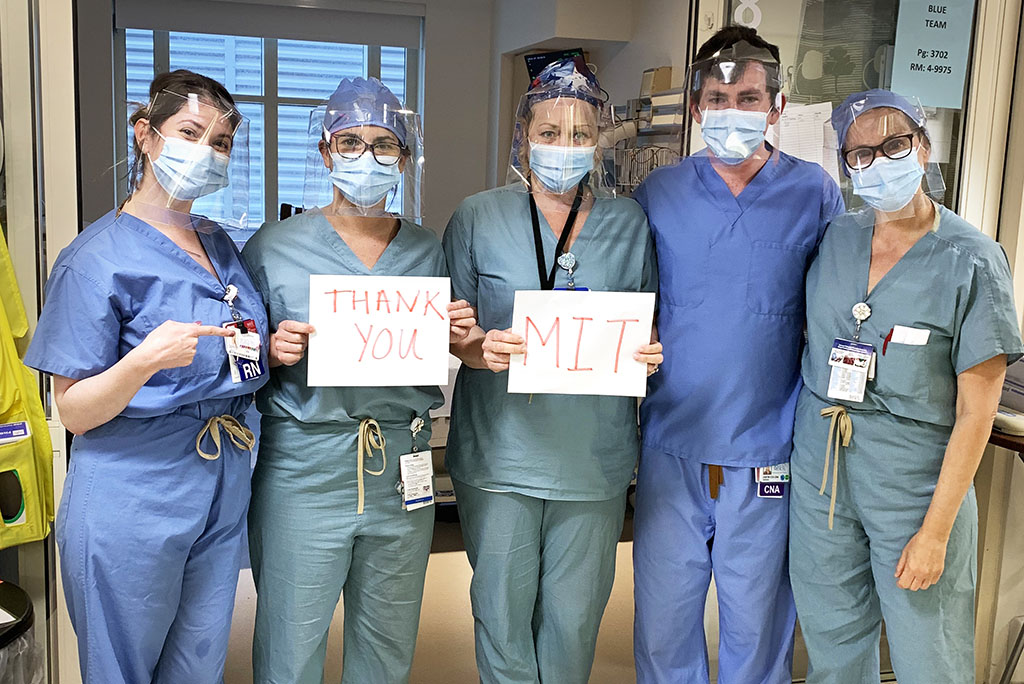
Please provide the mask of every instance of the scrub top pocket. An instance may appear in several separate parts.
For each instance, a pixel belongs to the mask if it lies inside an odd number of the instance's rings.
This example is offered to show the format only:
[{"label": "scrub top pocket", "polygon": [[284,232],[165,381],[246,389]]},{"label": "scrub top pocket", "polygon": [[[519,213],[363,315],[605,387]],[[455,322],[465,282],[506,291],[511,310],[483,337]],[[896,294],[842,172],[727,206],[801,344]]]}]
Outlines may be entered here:
[{"label": "scrub top pocket", "polygon": [[935,366],[930,365],[931,349],[926,345],[889,344],[883,356],[880,348],[877,349],[878,357],[878,369],[873,391],[880,395],[895,397],[926,398],[928,394],[928,377],[935,372]]},{"label": "scrub top pocket", "polygon": [[655,243],[659,266],[660,284],[658,295],[661,302],[683,309],[694,308],[702,304],[706,299],[710,267],[710,244],[703,240],[688,241],[684,240],[671,241],[664,240]]},{"label": "scrub top pocket", "polygon": [[751,244],[747,283],[747,306],[755,314],[794,316],[801,314],[803,307],[805,277],[809,250],[807,246],[765,241],[755,241]]}]

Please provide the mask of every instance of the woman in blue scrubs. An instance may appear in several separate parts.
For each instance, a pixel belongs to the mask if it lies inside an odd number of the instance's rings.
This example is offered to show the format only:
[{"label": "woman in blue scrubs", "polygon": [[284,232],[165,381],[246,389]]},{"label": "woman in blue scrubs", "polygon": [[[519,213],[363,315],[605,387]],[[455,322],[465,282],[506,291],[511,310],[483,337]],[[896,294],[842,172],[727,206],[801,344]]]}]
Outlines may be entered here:
[{"label": "woman in blue scrubs", "polygon": [[[88,684],[221,683],[242,550],[253,438],[241,417],[264,381],[266,324],[262,300],[227,233],[217,223],[192,213],[195,199],[213,199],[208,206],[233,206],[240,196],[228,181],[228,167],[245,157],[237,130],[244,123],[225,87],[207,77],[181,70],[159,75],[150,85],[150,103],[133,114],[136,160],[133,192],[125,204],[90,225],[60,254],[47,282],[45,303],[25,364],[53,375],[54,397],[63,425],[74,434],[69,470],[55,525],[70,616],[77,635],[83,680]],[[244,352],[229,354],[226,346],[244,344]]]},{"label": "woman in blue scrubs", "polygon": [[[638,454],[637,403],[630,397],[508,394],[507,381],[510,354],[524,352],[524,340],[510,329],[515,291],[573,287],[613,291],[653,291],[657,282],[651,235],[642,210],[633,200],[600,196],[599,135],[603,126],[601,89],[583,61],[563,60],[549,65],[536,79],[520,105],[512,167],[518,182],[466,198],[451,218],[443,240],[455,295],[477,307],[481,325],[452,350],[464,361],[455,386],[446,465],[453,479],[467,552],[474,571],[471,587],[479,675],[484,684],[555,682],[581,684],[589,679],[600,621],[612,587],[617,543],[622,530],[626,495]],[[655,371],[662,359],[660,343],[639,348],[633,357]]]},{"label": "woman in blue scrubs", "polygon": [[974,610],[978,512],[972,482],[991,430],[1007,363],[1022,356],[1008,261],[1000,246],[924,193],[921,182],[931,149],[922,111],[903,98],[888,91],[874,90],[850,96],[833,114],[843,167],[867,208],[837,217],[827,230],[807,279],[808,340],[802,362],[803,389],[798,402],[793,452],[790,524],[790,572],[799,617],[810,660],[809,683],[862,684],[878,681],[880,624],[884,618],[893,667],[901,684],[961,684],[974,680]]},{"label": "woman in blue scrubs", "polygon": [[[314,274],[369,276],[448,276],[443,253],[435,233],[404,217],[417,215],[420,153],[417,119],[379,79],[344,79],[327,103],[323,120],[312,127],[317,168],[307,180],[309,195],[333,184],[331,202],[279,222],[266,223],[246,245],[242,254],[267,302],[273,334],[271,380],[256,398],[262,416],[260,452],[254,475],[249,534],[253,572],[258,594],[253,652],[254,681],[259,684],[321,684],[329,630],[338,599],[344,597],[343,684],[401,684],[409,681],[434,520],[434,506],[405,508],[399,487],[402,455],[429,449],[431,409],[443,404],[439,387],[320,387],[307,384],[308,366],[305,353],[309,335],[309,275]],[[473,310],[464,301],[448,304],[453,339],[463,337],[475,323]],[[321,171],[330,171],[330,184]]]}]

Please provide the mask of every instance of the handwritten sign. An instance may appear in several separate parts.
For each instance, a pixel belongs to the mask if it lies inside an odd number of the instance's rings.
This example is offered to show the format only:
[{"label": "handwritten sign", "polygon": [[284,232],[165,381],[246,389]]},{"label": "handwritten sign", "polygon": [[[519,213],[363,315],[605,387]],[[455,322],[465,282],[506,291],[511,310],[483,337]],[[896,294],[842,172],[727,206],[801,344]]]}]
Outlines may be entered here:
[{"label": "handwritten sign", "polygon": [[655,297],[652,293],[543,291],[517,291],[515,295],[512,330],[525,337],[527,353],[511,356],[508,384],[509,393],[549,393],[624,396],[644,396],[646,392],[646,365],[633,359],[635,350],[650,342]]},{"label": "handwritten sign", "polygon": [[901,0],[899,4],[891,86],[893,92],[917,98],[923,106],[956,109],[962,108],[975,4],[973,0]]},{"label": "handwritten sign", "polygon": [[308,386],[403,386],[444,385],[448,380],[449,321],[446,307],[450,300],[449,278],[421,277],[310,275],[309,321],[317,331],[308,340]]}]

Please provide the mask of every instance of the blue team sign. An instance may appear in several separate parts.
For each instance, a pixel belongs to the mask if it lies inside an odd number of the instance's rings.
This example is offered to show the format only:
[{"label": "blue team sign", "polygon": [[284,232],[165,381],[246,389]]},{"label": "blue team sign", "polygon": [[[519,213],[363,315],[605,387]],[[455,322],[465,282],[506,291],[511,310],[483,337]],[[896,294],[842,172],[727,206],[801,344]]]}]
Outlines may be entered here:
[{"label": "blue team sign", "polygon": [[958,109],[962,107],[974,13],[974,0],[901,0],[899,7],[891,87],[894,92],[910,97],[916,97],[923,106]]}]

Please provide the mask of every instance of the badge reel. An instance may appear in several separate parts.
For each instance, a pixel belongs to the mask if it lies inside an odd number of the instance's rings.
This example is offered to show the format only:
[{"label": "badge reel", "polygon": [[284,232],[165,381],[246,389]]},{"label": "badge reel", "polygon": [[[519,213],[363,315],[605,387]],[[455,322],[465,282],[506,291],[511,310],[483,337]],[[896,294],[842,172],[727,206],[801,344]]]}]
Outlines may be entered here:
[{"label": "badge reel", "polygon": [[568,251],[558,256],[556,262],[558,266],[567,272],[567,287],[563,288],[555,288],[556,290],[579,291],[588,291],[590,288],[580,287],[576,286],[574,278],[574,272],[578,262],[574,254]]},{"label": "badge reel", "polygon": [[410,426],[412,436],[413,452],[400,456],[400,480],[396,487],[402,499],[403,510],[412,511],[432,505],[434,501],[433,478],[433,466],[431,450],[419,451],[416,442],[417,437],[425,423],[423,417],[416,417]]},{"label": "badge reel", "polygon": [[229,307],[233,320],[222,325],[235,331],[234,336],[224,338],[225,347],[229,358],[229,365],[233,384],[260,378],[267,370],[261,357],[261,339],[254,319],[243,319],[235,309],[233,304],[238,292],[237,287],[228,284],[223,300]]},{"label": "badge reel", "polygon": [[873,345],[860,342],[860,332],[863,322],[871,316],[871,309],[866,303],[860,302],[853,307],[852,313],[857,325],[852,340],[836,338],[831,349],[828,363],[831,368],[827,394],[828,398],[854,402],[863,402],[865,394],[867,382],[875,378],[876,353]]},{"label": "badge reel", "polygon": [[757,498],[771,498],[780,499],[784,497],[786,487],[790,481],[790,465],[788,462],[769,466],[754,468],[754,475],[757,486]]}]

